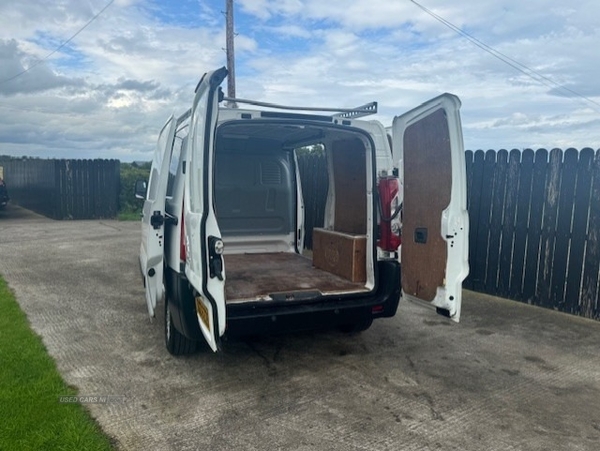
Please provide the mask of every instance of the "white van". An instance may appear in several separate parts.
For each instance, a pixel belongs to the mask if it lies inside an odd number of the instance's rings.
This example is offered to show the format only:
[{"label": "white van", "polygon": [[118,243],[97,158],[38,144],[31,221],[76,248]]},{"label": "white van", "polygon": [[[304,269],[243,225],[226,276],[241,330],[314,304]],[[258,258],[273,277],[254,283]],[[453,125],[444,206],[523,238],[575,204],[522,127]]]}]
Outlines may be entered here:
[{"label": "white van", "polygon": [[[204,75],[196,88],[192,108],[180,117],[171,116],[160,133],[147,188],[143,180],[136,185],[136,194],[144,199],[140,261],[150,316],[164,295],[166,349],[176,356],[192,352],[199,341],[205,340],[213,351],[219,351],[223,336],[333,327],[357,331],[367,329],[375,318],[394,316],[401,296],[426,302],[451,319],[459,321],[461,301],[461,285],[468,272],[468,215],[466,209],[465,161],[458,98],[446,93],[393,120],[390,137],[381,123],[357,118],[376,111],[376,103],[349,110],[285,107],[236,99],[237,103],[254,105],[253,109],[219,107],[224,100],[220,86],[228,72],[222,68]],[[299,153],[317,144],[327,158],[328,190],[323,226],[312,230],[312,250],[305,249],[304,204],[312,200],[304,198],[298,164]]]}]

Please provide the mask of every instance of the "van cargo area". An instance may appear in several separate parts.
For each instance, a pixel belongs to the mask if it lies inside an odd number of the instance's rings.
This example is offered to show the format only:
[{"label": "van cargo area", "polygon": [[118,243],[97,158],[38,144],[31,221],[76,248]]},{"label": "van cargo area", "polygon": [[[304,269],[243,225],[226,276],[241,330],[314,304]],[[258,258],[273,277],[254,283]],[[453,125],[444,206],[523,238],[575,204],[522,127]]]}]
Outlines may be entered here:
[{"label": "van cargo area", "polygon": [[[351,127],[334,124],[331,118],[323,117],[323,126],[314,120],[308,121],[264,120],[260,119],[227,121],[218,126],[216,135],[214,185],[216,216],[225,246],[224,262],[226,274],[225,291],[227,304],[247,302],[309,300],[332,294],[371,292],[374,288],[374,255],[373,192],[374,178],[373,145],[368,135]],[[303,199],[296,159],[298,149],[317,144],[325,153],[328,165],[329,185],[324,224],[313,232],[313,250],[304,249],[304,204],[310,204],[311,199]]]}]

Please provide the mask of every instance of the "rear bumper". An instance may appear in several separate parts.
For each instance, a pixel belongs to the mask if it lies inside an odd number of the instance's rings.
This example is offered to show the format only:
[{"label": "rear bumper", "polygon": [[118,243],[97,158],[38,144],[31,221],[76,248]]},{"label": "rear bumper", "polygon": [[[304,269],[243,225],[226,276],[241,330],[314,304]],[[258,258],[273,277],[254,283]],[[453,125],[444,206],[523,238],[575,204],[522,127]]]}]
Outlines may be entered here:
[{"label": "rear bumper", "polygon": [[360,322],[381,317],[391,317],[395,315],[399,303],[400,293],[400,265],[394,261],[378,262],[378,275],[379,281],[377,290],[371,294],[345,295],[337,297],[328,297],[315,302],[269,304],[263,303],[231,304],[227,310],[227,335],[242,335],[287,332],[304,330],[327,329]]},{"label": "rear bumper", "polygon": [[[292,302],[269,302],[233,304],[227,306],[226,336],[254,335],[320,329],[328,329],[378,318],[394,316],[398,307],[400,295],[400,265],[394,261],[380,261],[378,265],[378,279],[377,290],[368,294],[346,295],[334,297],[329,296],[318,301]],[[169,298],[169,306],[175,327],[189,339],[199,340],[203,339],[198,323],[193,294],[185,277],[170,268],[166,268],[165,275],[166,287]]]}]

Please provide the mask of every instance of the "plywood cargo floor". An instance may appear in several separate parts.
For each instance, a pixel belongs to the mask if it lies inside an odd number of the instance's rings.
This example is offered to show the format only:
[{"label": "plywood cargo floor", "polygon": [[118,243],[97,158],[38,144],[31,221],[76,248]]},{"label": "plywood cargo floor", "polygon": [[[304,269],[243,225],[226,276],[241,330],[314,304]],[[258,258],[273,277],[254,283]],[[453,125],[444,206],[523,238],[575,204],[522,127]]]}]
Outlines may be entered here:
[{"label": "plywood cargo floor", "polygon": [[225,285],[227,302],[238,300],[249,299],[280,292],[305,291],[318,290],[322,292],[343,291],[367,291],[362,283],[354,283],[348,280],[325,271],[313,267],[311,259],[293,253],[265,253],[261,254],[237,254],[224,256],[226,275],[227,279]]}]

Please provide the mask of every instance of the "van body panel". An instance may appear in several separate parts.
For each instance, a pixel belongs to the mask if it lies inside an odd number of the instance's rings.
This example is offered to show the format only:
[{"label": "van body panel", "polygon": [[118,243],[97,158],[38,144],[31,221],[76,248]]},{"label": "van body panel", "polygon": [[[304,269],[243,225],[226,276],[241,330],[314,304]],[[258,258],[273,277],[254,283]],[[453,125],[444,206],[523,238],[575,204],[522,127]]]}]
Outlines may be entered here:
[{"label": "van body panel", "polygon": [[206,74],[197,87],[191,115],[190,132],[188,136],[189,151],[187,155],[187,165],[183,205],[184,217],[186,260],[185,265],[185,275],[195,290],[194,294],[199,326],[209,346],[216,352],[219,347],[220,338],[225,331],[225,322],[226,318],[224,289],[225,279],[225,269],[222,263],[218,274],[213,274],[211,265],[215,258],[212,240],[222,238],[214,212],[213,197],[214,133],[218,117],[218,104],[219,100],[218,89],[227,72],[223,68]]},{"label": "van body panel", "polygon": [[146,197],[143,208],[142,223],[142,236],[140,252],[140,266],[144,280],[146,301],[149,315],[154,318],[154,312],[157,302],[162,298],[164,291],[163,280],[165,229],[165,211],[166,193],[169,173],[168,166],[170,161],[176,124],[175,118],[171,116],[161,130],[153,158]]}]

